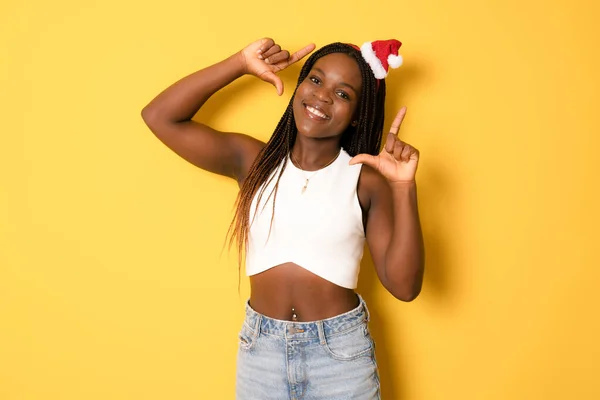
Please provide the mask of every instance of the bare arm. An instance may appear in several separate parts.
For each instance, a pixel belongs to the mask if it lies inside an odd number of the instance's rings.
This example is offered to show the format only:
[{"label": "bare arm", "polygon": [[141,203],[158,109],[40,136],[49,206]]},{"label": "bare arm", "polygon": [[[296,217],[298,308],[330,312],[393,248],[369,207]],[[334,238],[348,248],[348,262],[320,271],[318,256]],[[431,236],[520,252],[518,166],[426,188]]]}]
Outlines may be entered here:
[{"label": "bare arm", "polygon": [[149,128],[162,142],[180,156],[196,166],[211,172],[230,177],[242,182],[260,150],[264,147],[264,143],[245,134],[220,132],[204,124],[192,121],[192,118],[212,95],[235,80],[246,74],[254,75],[274,84],[280,94],[283,89],[281,81],[275,74],[308,54],[314,47],[309,46],[290,57],[289,52],[283,50],[270,39],[264,39],[251,44],[241,51],[216,64],[196,72],[171,85],[148,104],[142,111],[142,117]]},{"label": "bare arm", "polygon": [[185,77],[162,92],[142,110],[142,117],[152,132],[168,147],[187,161],[205,170],[237,179],[243,179],[243,171],[248,169],[250,165],[264,144],[244,134],[219,132],[206,125],[193,121],[192,118],[202,106],[214,93],[245,74],[242,56],[238,53],[222,61]]},{"label": "bare arm", "polygon": [[370,199],[366,229],[367,242],[380,280],[386,289],[397,298],[404,301],[410,301],[417,297],[421,290],[424,268],[424,249],[417,203],[416,182],[396,183],[387,182],[377,171],[363,167],[366,176],[364,180]]},{"label": "bare arm", "polygon": [[359,183],[359,195],[362,191],[368,207],[366,234],[367,240],[380,280],[387,290],[397,298],[404,301],[412,301],[421,291],[424,269],[424,246],[417,204],[417,194],[415,177],[419,156],[418,150],[398,138],[397,133],[407,110],[403,106],[393,123],[384,148],[378,156],[364,154],[358,155],[351,160],[351,164],[360,163],[364,164]]}]

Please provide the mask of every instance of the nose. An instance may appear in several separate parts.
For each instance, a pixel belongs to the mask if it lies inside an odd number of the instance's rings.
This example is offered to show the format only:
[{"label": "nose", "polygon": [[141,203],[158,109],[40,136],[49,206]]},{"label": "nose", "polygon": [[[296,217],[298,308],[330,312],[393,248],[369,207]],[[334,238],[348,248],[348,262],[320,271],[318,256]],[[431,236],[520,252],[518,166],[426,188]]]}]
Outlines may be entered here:
[{"label": "nose", "polygon": [[320,101],[324,103],[331,104],[333,101],[330,93],[328,89],[323,87],[322,87],[315,89],[314,96]]}]

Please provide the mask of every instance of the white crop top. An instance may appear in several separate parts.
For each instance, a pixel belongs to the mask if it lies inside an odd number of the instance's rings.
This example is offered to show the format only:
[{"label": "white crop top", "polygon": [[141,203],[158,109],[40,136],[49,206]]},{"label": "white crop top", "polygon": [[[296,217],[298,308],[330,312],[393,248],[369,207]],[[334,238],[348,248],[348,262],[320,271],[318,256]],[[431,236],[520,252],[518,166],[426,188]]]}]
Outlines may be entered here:
[{"label": "white crop top", "polygon": [[[246,275],[251,276],[287,262],[291,262],[337,285],[352,289],[356,288],[365,239],[362,217],[362,213],[357,194],[357,186],[362,164],[348,165],[351,156],[343,150],[332,164],[318,171],[304,171],[296,167],[287,156],[282,163],[274,172],[274,176],[264,192],[257,211],[256,206],[259,190],[253,200],[250,212],[250,226],[246,259]],[[273,190],[279,173],[284,163],[286,167],[281,177],[277,192],[274,219],[271,227],[273,211]],[[310,178],[306,191],[302,193],[306,178]]]}]

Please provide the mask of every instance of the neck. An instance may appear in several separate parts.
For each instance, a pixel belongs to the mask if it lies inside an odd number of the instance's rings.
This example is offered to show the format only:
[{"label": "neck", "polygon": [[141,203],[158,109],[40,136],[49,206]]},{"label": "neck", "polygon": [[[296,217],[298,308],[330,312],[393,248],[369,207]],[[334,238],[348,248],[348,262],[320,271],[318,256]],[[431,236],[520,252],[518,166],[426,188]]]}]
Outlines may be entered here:
[{"label": "neck", "polygon": [[307,171],[317,170],[321,168],[337,156],[341,150],[339,142],[339,137],[323,139],[313,139],[304,137],[298,134],[293,147],[291,151],[293,160],[296,160],[300,165],[297,166]]}]

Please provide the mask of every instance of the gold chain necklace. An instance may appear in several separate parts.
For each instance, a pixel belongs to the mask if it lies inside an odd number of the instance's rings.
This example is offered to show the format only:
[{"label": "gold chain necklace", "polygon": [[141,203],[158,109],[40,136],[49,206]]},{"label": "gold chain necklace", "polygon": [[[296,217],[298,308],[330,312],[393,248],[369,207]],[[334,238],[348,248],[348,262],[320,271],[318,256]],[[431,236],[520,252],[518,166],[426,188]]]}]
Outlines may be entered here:
[{"label": "gold chain necklace", "polygon": [[[332,164],[339,156],[341,152],[341,147],[340,149],[334,158],[326,164],[317,170],[309,177],[308,177],[304,173],[305,177],[305,182],[303,188],[302,186],[301,194],[303,194],[306,190],[310,180],[311,179],[320,171]],[[294,152],[290,152],[292,159],[302,172],[305,173],[302,167],[301,163],[297,160],[293,153]]]}]

